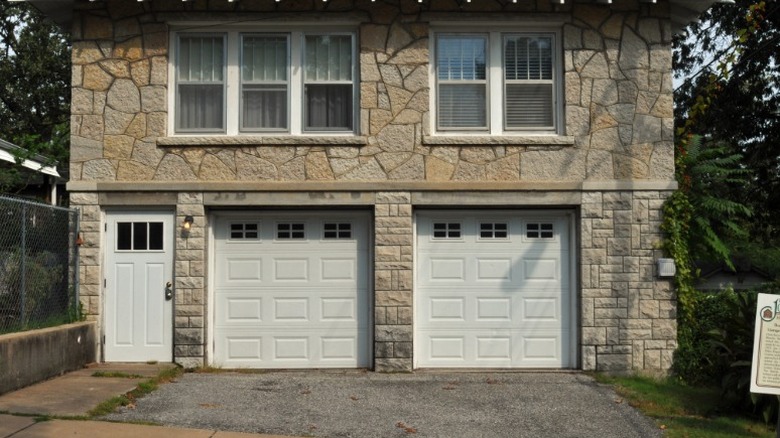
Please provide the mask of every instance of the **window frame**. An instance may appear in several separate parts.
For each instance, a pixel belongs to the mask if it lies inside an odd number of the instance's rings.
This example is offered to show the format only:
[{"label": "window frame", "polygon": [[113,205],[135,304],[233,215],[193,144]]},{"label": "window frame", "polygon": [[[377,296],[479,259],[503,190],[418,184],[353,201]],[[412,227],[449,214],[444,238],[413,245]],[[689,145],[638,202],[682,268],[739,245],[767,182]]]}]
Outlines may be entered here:
[{"label": "window frame", "polygon": [[[436,136],[519,136],[536,135],[558,136],[565,135],[563,76],[564,67],[563,58],[562,34],[559,26],[545,25],[497,25],[493,23],[465,24],[450,24],[432,24],[431,28],[429,49],[431,54],[429,70],[431,95],[430,106],[430,117],[431,135]],[[439,124],[439,87],[437,42],[441,35],[445,36],[460,35],[486,35],[488,40],[487,67],[487,90],[486,117],[488,126],[484,128],[450,127],[441,128]],[[507,127],[505,93],[507,82],[505,78],[504,38],[511,35],[528,36],[548,36],[552,38],[552,111],[553,125],[549,127]]]},{"label": "window frame", "polygon": [[[174,85],[169,87],[168,106],[168,137],[216,136],[277,136],[281,135],[302,136],[354,136],[360,134],[359,75],[360,68],[357,26],[352,24],[335,23],[331,25],[293,25],[233,26],[227,25],[220,27],[210,26],[205,29],[194,28],[190,25],[171,23],[170,40],[173,51],[168,58],[168,83]],[[306,130],[305,125],[304,65],[305,59],[305,39],[307,35],[346,35],[350,37],[351,45],[351,82],[352,112],[350,116],[352,130],[337,129]],[[225,59],[224,93],[223,104],[224,130],[205,129],[183,130],[178,127],[178,120],[180,104],[177,79],[178,73],[179,40],[182,35],[193,36],[212,35],[224,35],[225,47],[224,53]],[[270,36],[286,36],[288,43],[288,90],[287,129],[244,128],[243,112],[242,43],[244,36]]]}]

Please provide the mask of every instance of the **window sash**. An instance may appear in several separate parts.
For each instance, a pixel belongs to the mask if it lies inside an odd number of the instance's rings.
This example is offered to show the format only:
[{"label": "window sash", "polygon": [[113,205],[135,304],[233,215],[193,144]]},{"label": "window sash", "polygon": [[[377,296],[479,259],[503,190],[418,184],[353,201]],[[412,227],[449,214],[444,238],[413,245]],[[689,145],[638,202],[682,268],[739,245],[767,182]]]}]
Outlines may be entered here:
[{"label": "window sash", "polygon": [[289,130],[289,107],[288,103],[290,99],[289,86],[290,47],[288,34],[241,34],[240,70],[241,83],[240,104],[240,132],[259,132],[266,131],[285,132]]},{"label": "window sash", "polygon": [[503,34],[502,47],[503,56],[502,65],[504,81],[503,87],[504,123],[504,130],[555,130],[555,47],[554,34]]},{"label": "window sash", "polygon": [[355,51],[354,37],[350,34],[337,34],[305,33],[303,40],[303,112],[304,116],[303,127],[304,132],[330,131],[354,131],[354,89]]},{"label": "window sash", "polygon": [[177,37],[176,104],[175,128],[177,132],[225,132],[225,98],[226,39],[224,34],[182,34]]},{"label": "window sash", "polygon": [[437,130],[486,130],[488,126],[489,91],[487,76],[489,45],[488,34],[441,34],[436,40],[437,113]]}]

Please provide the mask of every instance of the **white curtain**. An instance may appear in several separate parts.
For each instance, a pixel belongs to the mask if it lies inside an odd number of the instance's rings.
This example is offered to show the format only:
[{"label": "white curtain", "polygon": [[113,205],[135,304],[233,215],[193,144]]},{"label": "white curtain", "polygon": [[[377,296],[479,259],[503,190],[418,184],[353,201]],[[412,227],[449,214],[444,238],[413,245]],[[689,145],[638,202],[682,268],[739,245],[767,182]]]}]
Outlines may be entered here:
[{"label": "white curtain", "polygon": [[348,35],[306,35],[305,40],[305,86],[304,90],[305,98],[305,130],[353,130],[353,58],[352,37]]},{"label": "white curtain", "polygon": [[224,130],[224,36],[180,36],[177,67],[178,77],[178,88],[177,129],[186,131],[209,130]]},{"label": "white curtain", "polygon": [[288,110],[288,53],[289,53],[287,36],[242,36],[242,129],[257,129],[286,130],[288,126],[287,118]]}]

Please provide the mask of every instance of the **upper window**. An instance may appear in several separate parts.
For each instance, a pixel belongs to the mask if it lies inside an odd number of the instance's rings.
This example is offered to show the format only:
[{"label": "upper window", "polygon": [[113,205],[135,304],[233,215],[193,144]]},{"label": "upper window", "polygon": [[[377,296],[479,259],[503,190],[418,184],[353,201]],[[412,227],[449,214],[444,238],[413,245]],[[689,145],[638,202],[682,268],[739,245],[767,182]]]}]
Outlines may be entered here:
[{"label": "upper window", "polygon": [[255,33],[232,31],[221,33],[177,33],[176,55],[173,67],[176,73],[174,131],[180,134],[204,133],[208,134],[273,133],[305,134],[310,133],[353,133],[355,124],[356,90],[355,35],[351,33],[298,31],[279,33]]},{"label": "upper window", "polygon": [[439,132],[464,131],[496,134],[533,131],[555,133],[558,129],[558,74],[560,59],[557,53],[555,33],[528,33],[506,32],[471,33],[447,33],[435,34],[436,126]]}]

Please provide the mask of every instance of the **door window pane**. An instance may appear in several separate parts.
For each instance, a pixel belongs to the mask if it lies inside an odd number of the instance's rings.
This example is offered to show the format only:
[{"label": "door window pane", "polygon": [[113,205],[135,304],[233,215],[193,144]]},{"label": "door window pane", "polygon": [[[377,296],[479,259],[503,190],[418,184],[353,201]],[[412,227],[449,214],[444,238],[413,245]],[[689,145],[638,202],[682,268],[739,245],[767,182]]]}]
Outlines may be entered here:
[{"label": "door window pane", "polygon": [[150,222],[149,225],[149,250],[163,250],[163,222]]},{"label": "door window pane", "polygon": [[147,250],[147,241],[148,235],[147,230],[148,224],[144,222],[140,223],[133,223],[133,250]]},{"label": "door window pane", "polygon": [[116,237],[117,241],[116,246],[117,250],[132,250],[132,223],[128,222],[117,222],[117,228]]}]

